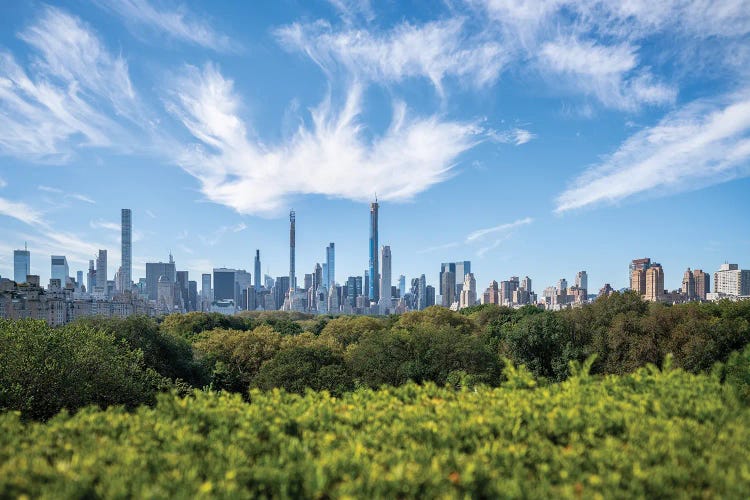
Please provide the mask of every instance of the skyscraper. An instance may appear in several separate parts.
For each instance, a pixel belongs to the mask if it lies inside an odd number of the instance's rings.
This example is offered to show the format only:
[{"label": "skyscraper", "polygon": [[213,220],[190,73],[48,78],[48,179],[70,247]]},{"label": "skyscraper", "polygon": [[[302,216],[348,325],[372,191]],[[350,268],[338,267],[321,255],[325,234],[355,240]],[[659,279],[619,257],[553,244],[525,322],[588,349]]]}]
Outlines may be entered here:
[{"label": "skyscraper", "polygon": [[633,259],[629,267],[630,276],[630,289],[641,295],[646,295],[646,271],[651,265],[651,258],[642,258],[640,259]]},{"label": "skyscraper", "polygon": [[157,263],[146,263],[146,290],[148,295],[148,299],[155,301],[158,299],[158,284],[160,276],[166,276],[171,283],[176,283],[176,267],[171,254],[168,263],[159,262]]},{"label": "skyscraper", "polygon": [[205,302],[210,302],[212,298],[211,289],[211,274],[205,273],[202,276],[201,300]]},{"label": "skyscraper", "polygon": [[696,289],[696,298],[700,300],[707,300],[707,293],[710,293],[710,273],[706,273],[699,269],[693,271]]},{"label": "skyscraper", "polygon": [[[87,293],[92,293],[96,283],[96,273],[94,265],[94,260],[89,260],[89,267],[87,275]],[[156,300],[156,297],[153,298]]]},{"label": "skyscraper", "polygon": [[750,270],[740,270],[738,264],[730,264],[726,263],[721,265],[719,270],[714,273],[714,293],[721,294],[732,296],[750,296]]},{"label": "skyscraper", "polygon": [[584,269],[583,271],[579,271],[576,275],[575,284],[577,288],[584,290],[588,290],[588,280],[587,273]]},{"label": "skyscraper", "polygon": [[332,241],[327,248],[326,246],[326,253],[327,275],[326,282],[329,287],[335,285],[335,247]]},{"label": "skyscraper", "polygon": [[262,285],[261,282],[261,264],[260,260],[259,249],[256,249],[254,264],[254,271],[255,275],[254,282],[254,287],[257,293],[260,291]]},{"label": "skyscraper", "polygon": [[460,261],[458,262],[454,262],[442,263],[439,279],[439,290],[441,295],[445,295],[445,291],[443,288],[443,273],[450,272],[454,274],[454,289],[452,293],[454,297],[456,293],[455,286],[457,284],[463,285],[465,275],[471,272],[471,265],[470,261]]},{"label": "skyscraper", "polygon": [[226,300],[234,300],[236,307],[235,271],[234,269],[222,268],[213,268],[213,301]]},{"label": "skyscraper", "polygon": [[188,289],[189,285],[189,275],[188,271],[177,271],[176,276],[175,293],[178,299],[176,303],[181,305],[184,310],[189,311],[189,293]]},{"label": "skyscraper", "polygon": [[422,310],[429,306],[428,300],[427,289],[426,278],[424,274],[419,277],[418,286],[417,309]]},{"label": "skyscraper", "polygon": [[100,249],[96,261],[96,281],[95,288],[100,289],[100,292],[106,293],[107,287],[107,249]]},{"label": "skyscraper", "polygon": [[442,300],[441,304],[445,307],[450,307],[455,300],[456,280],[456,276],[454,272],[450,271],[443,271],[441,274],[441,283],[442,295],[441,293]]},{"label": "skyscraper", "polygon": [[377,200],[370,204],[370,227],[369,250],[369,300],[377,303],[379,299],[379,283],[380,285],[378,254],[379,250],[378,235],[378,210],[379,206]]},{"label": "skyscraper", "polygon": [[53,255],[51,258],[51,279],[59,279],[61,288],[65,287],[69,274],[69,267],[65,256]]},{"label": "skyscraper", "polygon": [[399,290],[399,296],[403,298],[405,296],[406,292],[406,278],[404,275],[400,275],[399,278],[398,282]]},{"label": "skyscraper", "polygon": [[[290,257],[289,280],[289,290],[293,291],[296,289],[295,266],[295,231],[296,233],[295,225],[296,215],[294,210],[292,210],[289,215],[290,219]],[[278,303],[276,307],[280,307]]]},{"label": "skyscraper", "polygon": [[465,308],[473,306],[476,302],[476,281],[473,273],[468,273],[465,277],[461,293],[459,308]]},{"label": "skyscraper", "polygon": [[323,286],[323,273],[322,266],[317,262],[314,269],[312,287],[315,292],[317,292],[318,287]]},{"label": "skyscraper", "polygon": [[83,285],[83,272],[79,270],[76,274],[76,280],[77,290],[80,291],[80,290]]},{"label": "skyscraper", "polygon": [[681,288],[681,292],[687,300],[693,300],[697,297],[696,292],[696,284],[694,275],[690,268],[687,268],[683,276]]},{"label": "skyscraper", "polygon": [[132,287],[132,221],[130,209],[121,209],[121,257],[122,261],[121,265],[120,276],[122,286],[120,291],[129,291]]},{"label": "skyscraper", "polygon": [[391,293],[391,277],[392,279],[391,270],[392,267],[390,246],[386,245],[382,247],[382,263],[381,261],[382,271],[380,289],[380,301],[387,306],[390,307],[392,298]]},{"label": "skyscraper", "polygon": [[664,273],[661,265],[657,263],[653,263],[645,272],[646,286],[646,292],[643,298],[648,301],[659,301],[663,298],[664,290]]},{"label": "skyscraper", "polygon": [[24,250],[14,250],[14,280],[18,283],[25,283],[27,279],[26,277],[31,274],[30,265],[30,253],[26,247]]}]

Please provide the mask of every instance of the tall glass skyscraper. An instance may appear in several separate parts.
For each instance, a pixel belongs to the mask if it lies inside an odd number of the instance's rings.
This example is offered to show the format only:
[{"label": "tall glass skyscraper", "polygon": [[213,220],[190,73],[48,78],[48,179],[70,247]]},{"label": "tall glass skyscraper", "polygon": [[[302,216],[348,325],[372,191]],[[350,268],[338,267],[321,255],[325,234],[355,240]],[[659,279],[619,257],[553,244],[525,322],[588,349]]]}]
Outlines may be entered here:
[{"label": "tall glass skyscraper", "polygon": [[296,290],[295,265],[295,233],[296,215],[293,209],[290,213],[290,258],[289,281],[289,290]]},{"label": "tall glass skyscraper", "polygon": [[30,265],[30,252],[26,249],[22,250],[14,250],[14,280],[18,283],[25,283],[27,279],[27,275],[31,274]]},{"label": "tall glass skyscraper", "polygon": [[378,255],[379,251],[378,234],[378,210],[379,206],[377,200],[370,204],[370,227],[369,250],[369,300],[377,303],[380,297],[379,290],[380,281],[379,276],[379,259]]},{"label": "tall glass skyscraper", "polygon": [[106,293],[107,287],[107,250],[100,249],[96,261],[96,280],[95,287],[100,289],[101,292]]},{"label": "tall glass skyscraper", "polygon": [[327,248],[326,246],[326,253],[327,275],[325,279],[327,284],[327,288],[335,285],[335,247],[332,241]]},{"label": "tall glass skyscraper", "polygon": [[380,287],[380,298],[384,301],[385,305],[390,307],[392,279],[391,270],[391,253],[390,246],[382,246],[382,273]]},{"label": "tall glass skyscraper", "polygon": [[53,255],[51,258],[51,279],[59,279],[61,288],[65,287],[69,273],[69,267],[65,256]]},{"label": "tall glass skyscraper", "polygon": [[121,209],[121,258],[122,260],[120,272],[120,277],[122,285],[122,291],[129,291],[132,286],[132,218],[130,209]]},{"label": "tall glass skyscraper", "polygon": [[256,249],[256,253],[254,263],[254,274],[255,272],[254,281],[254,287],[256,292],[260,292],[262,284],[261,283],[261,264],[260,260],[259,249]]}]

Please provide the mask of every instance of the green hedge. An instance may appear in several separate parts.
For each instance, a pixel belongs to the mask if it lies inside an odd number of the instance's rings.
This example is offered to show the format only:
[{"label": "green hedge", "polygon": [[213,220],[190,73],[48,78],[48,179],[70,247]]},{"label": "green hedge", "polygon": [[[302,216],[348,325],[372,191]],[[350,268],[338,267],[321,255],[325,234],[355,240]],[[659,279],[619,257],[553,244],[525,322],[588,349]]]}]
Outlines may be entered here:
[{"label": "green hedge", "polygon": [[732,387],[720,383],[722,375],[693,375],[680,370],[659,370],[651,366],[623,376],[592,377],[575,365],[567,381],[540,387],[524,369],[506,368],[507,381],[502,387],[461,390],[408,384],[398,388],[361,389],[336,399],[325,392],[307,392],[303,397],[286,393],[251,391],[249,404],[237,395],[197,392],[185,399],[163,394],[154,408],[142,407],[131,413],[119,408],[82,410],[72,417],[63,413],[44,423],[22,421],[17,413],[0,414],[0,497],[80,498],[85,497],[216,498],[285,497],[473,497],[596,498],[671,497],[750,498],[750,412],[740,401]]}]

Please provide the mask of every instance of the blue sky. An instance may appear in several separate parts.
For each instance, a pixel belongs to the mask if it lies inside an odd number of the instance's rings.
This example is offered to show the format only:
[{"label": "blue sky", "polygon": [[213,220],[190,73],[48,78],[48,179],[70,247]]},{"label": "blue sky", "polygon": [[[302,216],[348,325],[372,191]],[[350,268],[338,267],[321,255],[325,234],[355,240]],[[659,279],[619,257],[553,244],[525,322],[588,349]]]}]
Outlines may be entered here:
[{"label": "blue sky", "polygon": [[392,246],[394,277],[426,275],[435,286],[441,261],[470,260],[481,290],[493,279],[530,275],[537,290],[586,268],[593,291],[607,282],[625,287],[629,259],[648,256],[664,264],[668,288],[678,288],[686,266],[714,271],[725,259],[750,268],[750,2],[744,1],[583,2],[576,0],[450,0],[443,2],[294,1],[252,2],[183,2],[167,0],[74,0],[66,2],[2,2],[0,15],[0,276],[12,276],[12,250],[29,242],[33,272],[48,280],[50,254],[66,254],[73,270],[85,269],[98,248],[108,248],[110,275],[119,265],[119,208],[133,209],[135,278],[143,276],[146,261],[166,260],[171,249],[179,268],[190,270],[191,280],[217,266],[251,269],[255,249],[260,248],[264,272],[284,276],[288,267],[288,210],[297,211],[297,270],[299,277],[324,259],[327,242],[337,243],[337,282],[367,268],[368,204],[376,192],[381,203],[380,242]]}]

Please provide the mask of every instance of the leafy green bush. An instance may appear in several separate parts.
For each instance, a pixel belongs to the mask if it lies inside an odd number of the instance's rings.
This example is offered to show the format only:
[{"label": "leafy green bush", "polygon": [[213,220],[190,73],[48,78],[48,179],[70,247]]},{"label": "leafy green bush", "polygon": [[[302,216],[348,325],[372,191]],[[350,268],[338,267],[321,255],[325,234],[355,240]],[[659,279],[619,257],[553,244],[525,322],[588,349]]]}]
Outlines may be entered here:
[{"label": "leafy green bush", "polygon": [[303,397],[278,391],[250,393],[251,404],[232,394],[200,393],[185,399],[163,394],[154,408],[143,407],[130,414],[121,408],[83,410],[72,416],[62,414],[45,423],[23,423],[15,413],[0,414],[0,497],[75,497],[244,498],[267,497],[322,498],[469,498],[749,498],[750,490],[750,410],[725,397],[717,377],[689,374],[679,369],[660,371],[652,366],[625,376],[588,377],[589,367],[574,364],[567,382],[537,386],[527,370],[512,368],[505,386],[493,389],[483,386],[458,391],[429,384],[379,390],[358,390],[337,399],[324,392],[307,392]]},{"label": "leafy green bush", "polygon": [[165,381],[154,371],[146,367],[141,350],[131,351],[124,341],[118,342],[112,334],[84,325],[70,325],[57,329],[50,327],[43,321],[32,320],[12,321],[0,320],[0,410],[19,410],[25,418],[42,419],[51,417],[62,409],[75,410],[83,406],[94,404],[103,407],[122,404],[131,408],[143,403],[153,403],[156,391]]}]

